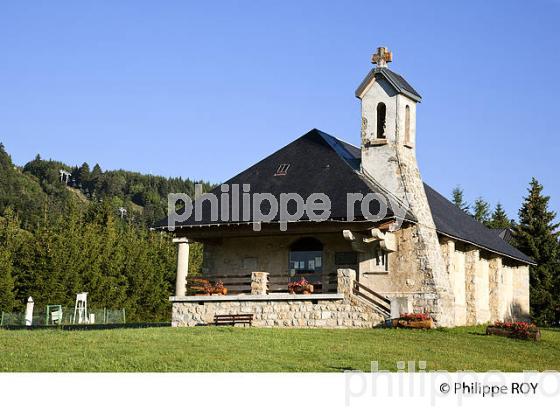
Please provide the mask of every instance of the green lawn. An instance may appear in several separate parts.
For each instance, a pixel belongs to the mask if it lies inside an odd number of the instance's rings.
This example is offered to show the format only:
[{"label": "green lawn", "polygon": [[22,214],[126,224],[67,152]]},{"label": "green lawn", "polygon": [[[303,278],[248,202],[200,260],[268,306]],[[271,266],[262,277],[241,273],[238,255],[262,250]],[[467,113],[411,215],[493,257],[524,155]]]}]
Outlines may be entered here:
[{"label": "green lawn", "polygon": [[322,329],[277,329],[196,327],[192,328],[167,328],[72,331],[53,330],[17,331],[0,330],[0,371],[65,371],[222,372],[247,371],[264,372],[337,372],[349,369],[369,370],[371,361],[378,360],[381,369],[395,371],[397,361],[427,361],[427,370],[515,371],[530,370],[560,370],[560,330],[543,330],[541,342],[537,343],[484,335],[482,327],[433,330],[371,329],[328,330]]}]

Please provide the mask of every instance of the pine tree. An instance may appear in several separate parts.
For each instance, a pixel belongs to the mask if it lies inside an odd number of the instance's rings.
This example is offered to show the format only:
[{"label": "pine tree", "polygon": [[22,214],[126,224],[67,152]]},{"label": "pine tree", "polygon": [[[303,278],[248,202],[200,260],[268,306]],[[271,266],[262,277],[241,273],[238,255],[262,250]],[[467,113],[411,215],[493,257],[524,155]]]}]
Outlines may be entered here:
[{"label": "pine tree", "polygon": [[560,272],[560,249],[558,228],[560,224],[554,222],[557,213],[548,210],[549,197],[542,194],[543,186],[533,177],[528,190],[528,196],[524,198],[524,202],[519,212],[519,224],[514,227],[514,239],[518,248],[527,255],[533,258],[537,265],[530,267],[530,292],[531,312],[535,321],[545,325],[550,324],[560,319],[559,314],[560,300],[558,283]]},{"label": "pine tree", "polygon": [[15,304],[15,299],[14,290],[15,284],[12,275],[12,258],[10,253],[5,249],[0,249],[0,311],[5,312],[11,312]]},{"label": "pine tree", "polygon": [[0,311],[5,312],[11,312],[15,305],[15,284],[13,276],[13,252],[16,245],[16,238],[18,226],[17,218],[11,209],[7,208],[4,213],[4,217],[0,218]]},{"label": "pine tree", "polygon": [[101,179],[103,175],[103,173],[101,167],[96,163],[91,172],[89,175],[89,179],[87,184],[87,188],[90,194],[95,194],[97,190],[101,187]]},{"label": "pine tree", "polygon": [[80,166],[82,167],[78,168],[75,176],[76,182],[80,187],[87,187],[89,182],[90,176],[90,170],[89,166],[87,162],[85,162]]},{"label": "pine tree", "polygon": [[464,193],[460,186],[457,186],[457,187],[453,189],[452,194],[453,198],[453,202],[455,205],[466,213],[469,214],[469,206],[464,200]]},{"label": "pine tree", "polygon": [[474,211],[473,216],[479,223],[487,224],[490,218],[490,205],[482,198],[480,197],[475,200],[473,208]]},{"label": "pine tree", "polygon": [[511,220],[508,217],[502,205],[498,202],[494,210],[490,219],[487,224],[488,227],[494,229],[502,229],[511,228],[512,226]]}]

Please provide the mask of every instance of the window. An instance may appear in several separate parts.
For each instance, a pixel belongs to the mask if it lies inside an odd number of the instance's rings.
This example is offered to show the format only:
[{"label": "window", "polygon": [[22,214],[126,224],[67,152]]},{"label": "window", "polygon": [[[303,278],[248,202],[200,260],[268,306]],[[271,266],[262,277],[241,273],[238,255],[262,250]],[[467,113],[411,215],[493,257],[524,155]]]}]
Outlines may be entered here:
[{"label": "window", "polygon": [[374,262],[376,269],[376,271],[383,271],[388,272],[389,270],[388,257],[388,253],[382,249],[378,246],[377,246],[374,252]]},{"label": "window", "polygon": [[405,145],[411,145],[410,132],[410,106],[406,104],[405,111]]},{"label": "window", "polygon": [[290,275],[294,281],[304,277],[311,282],[315,282],[320,280],[320,276],[323,271],[323,257],[322,259],[323,245],[319,240],[311,237],[306,237],[298,240],[291,245],[289,255],[289,267]]},{"label": "window", "polygon": [[354,266],[358,264],[358,256],[356,252],[336,252],[335,255],[335,264],[337,267],[346,266]]},{"label": "window", "polygon": [[389,253],[380,247],[379,243],[374,243],[367,251],[367,253],[362,254],[360,258],[360,269],[363,273],[368,274],[385,274],[389,273]]},{"label": "window", "polygon": [[283,176],[287,175],[287,172],[290,166],[290,164],[280,164],[274,176]]},{"label": "window", "polygon": [[380,102],[377,106],[377,132],[376,134],[377,138],[381,139],[385,139],[386,138],[385,134],[386,122],[386,105],[382,102]]}]

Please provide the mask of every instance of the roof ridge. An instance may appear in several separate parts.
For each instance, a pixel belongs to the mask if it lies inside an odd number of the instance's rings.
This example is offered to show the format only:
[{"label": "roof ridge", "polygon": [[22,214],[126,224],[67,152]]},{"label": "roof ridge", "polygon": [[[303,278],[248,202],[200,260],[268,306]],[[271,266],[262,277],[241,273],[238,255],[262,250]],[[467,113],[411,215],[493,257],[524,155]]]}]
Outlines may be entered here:
[{"label": "roof ridge", "polygon": [[360,84],[355,92],[355,96],[359,98],[364,91],[373,80],[376,75],[381,75],[397,92],[406,96],[416,102],[420,102],[422,98],[416,90],[405,80],[403,76],[393,71],[386,67],[376,67],[371,70]]},{"label": "roof ridge", "polygon": [[313,129],[318,132],[321,137],[338,156],[349,166],[355,171],[359,168],[359,159],[354,155],[344,146],[345,142],[329,134],[317,129]]}]

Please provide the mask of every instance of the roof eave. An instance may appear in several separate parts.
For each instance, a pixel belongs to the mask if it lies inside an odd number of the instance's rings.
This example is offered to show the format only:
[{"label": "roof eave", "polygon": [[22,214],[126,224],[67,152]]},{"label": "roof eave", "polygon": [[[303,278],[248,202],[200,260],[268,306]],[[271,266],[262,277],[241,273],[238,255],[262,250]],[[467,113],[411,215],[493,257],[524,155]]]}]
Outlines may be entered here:
[{"label": "roof eave", "polygon": [[455,236],[437,229],[435,231],[439,234],[447,237],[454,240],[471,245],[476,247],[498,255],[504,257],[529,265],[534,266],[538,265],[532,260],[526,260],[498,251],[477,243],[461,238]]},{"label": "roof eave", "polygon": [[[178,225],[173,227],[171,226],[161,226],[148,228],[152,231],[157,231],[174,233],[179,230],[185,229],[203,229],[215,227],[247,226],[252,224],[269,225],[276,225],[280,224],[280,221],[257,222],[255,221],[239,221],[237,222],[214,223],[192,224]],[[394,216],[390,216],[376,220],[358,219],[350,221],[342,219],[330,218],[326,220],[316,221],[311,220],[295,221],[284,221],[288,224],[314,224],[327,222],[331,223],[350,224],[379,224],[395,218]],[[405,218],[404,221],[416,223],[416,221]]]}]

